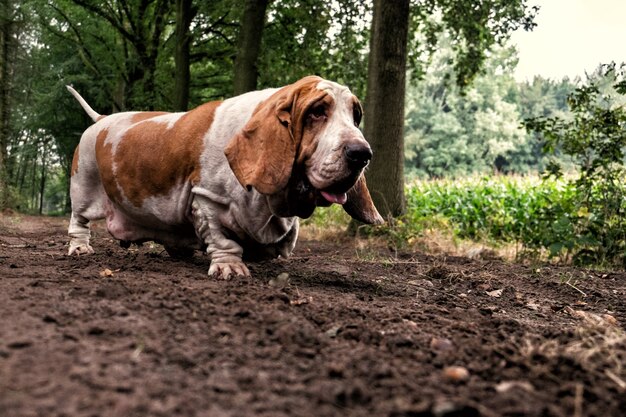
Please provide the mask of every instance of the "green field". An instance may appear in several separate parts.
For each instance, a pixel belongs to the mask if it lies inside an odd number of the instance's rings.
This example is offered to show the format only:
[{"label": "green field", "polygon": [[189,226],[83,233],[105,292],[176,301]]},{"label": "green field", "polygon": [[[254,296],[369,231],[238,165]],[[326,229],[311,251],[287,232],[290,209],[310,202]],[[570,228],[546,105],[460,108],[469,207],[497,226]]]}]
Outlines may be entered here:
[{"label": "green field", "polygon": [[[537,176],[481,176],[462,179],[414,180],[406,186],[407,210],[405,215],[389,224],[376,229],[364,229],[365,234],[383,236],[398,246],[410,247],[413,242],[428,231],[437,230],[457,240],[469,240],[493,247],[515,244],[521,249],[518,253],[528,257],[547,258],[596,264],[621,262],[621,258],[615,256],[625,241],[621,219],[603,217],[601,213],[594,212],[595,205],[586,200],[576,190],[575,183],[564,179],[542,179]],[[319,227],[333,225],[337,227],[347,226],[349,219],[338,206],[316,212],[305,224]]]}]

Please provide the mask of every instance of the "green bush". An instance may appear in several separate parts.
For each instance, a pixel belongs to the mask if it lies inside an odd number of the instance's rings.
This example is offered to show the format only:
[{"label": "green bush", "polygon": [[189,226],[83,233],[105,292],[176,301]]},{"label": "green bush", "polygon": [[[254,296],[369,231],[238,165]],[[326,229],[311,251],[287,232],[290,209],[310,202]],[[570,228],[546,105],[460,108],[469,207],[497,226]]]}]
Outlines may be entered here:
[{"label": "green bush", "polygon": [[[623,185],[626,174],[624,163],[626,142],[626,81],[625,66],[603,65],[587,84],[578,88],[569,96],[568,103],[572,115],[571,119],[541,117],[527,120],[526,125],[529,130],[537,133],[545,142],[545,151],[554,154],[560,152],[572,157],[578,168],[578,176],[567,184],[574,188],[573,204],[577,214],[563,222],[564,233],[573,232],[573,238],[569,243],[575,261],[582,264],[626,264],[626,193]],[[562,167],[555,162],[549,166],[548,174],[557,178],[562,177]],[[560,245],[556,240],[550,245]]]},{"label": "green bush", "polygon": [[[524,254],[541,254],[582,263],[603,264],[617,259],[589,257],[601,245],[605,245],[609,237],[616,240],[610,244],[618,246],[625,241],[617,231],[609,235],[608,230],[625,230],[622,219],[613,216],[610,223],[606,223],[603,213],[591,213],[585,199],[581,199],[580,189],[575,179],[557,178],[494,176],[485,176],[463,179],[423,180],[411,182],[406,188],[407,212],[403,217],[391,220],[390,224],[375,228],[362,228],[359,234],[383,236],[395,247],[406,247],[426,229],[437,229],[452,233],[454,237],[486,242],[495,246],[505,243],[520,244]],[[303,224],[320,228],[346,228],[350,219],[339,206],[334,206],[317,212]],[[606,190],[602,183],[592,190],[593,199],[605,198]],[[626,195],[626,187],[619,184],[621,195]]]},{"label": "green bush", "polygon": [[[408,203],[407,221],[414,224],[423,224],[425,219],[440,215],[449,220],[456,236],[478,240],[486,240],[493,243],[502,242],[513,242],[522,243],[526,248],[535,250],[547,247],[554,255],[561,254],[561,249],[570,247],[574,232],[571,219],[578,216],[573,200],[574,190],[570,184],[561,180],[540,181],[537,177],[492,177],[472,178],[464,180],[448,180],[417,182],[407,189]],[[559,241],[561,245],[548,246]]]}]

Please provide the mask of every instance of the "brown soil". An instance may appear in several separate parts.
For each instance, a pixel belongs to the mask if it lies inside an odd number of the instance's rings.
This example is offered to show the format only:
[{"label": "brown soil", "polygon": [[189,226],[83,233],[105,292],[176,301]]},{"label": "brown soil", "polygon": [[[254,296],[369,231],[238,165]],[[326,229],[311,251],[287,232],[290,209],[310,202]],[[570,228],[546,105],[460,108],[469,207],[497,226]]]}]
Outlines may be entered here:
[{"label": "brown soil", "polygon": [[160,246],[147,244],[124,250],[98,225],[93,242],[95,256],[65,257],[67,220],[0,214],[0,416],[567,416],[626,416],[626,274],[550,266],[523,266],[492,259],[473,259],[359,249],[353,241],[332,242],[300,241],[292,259],[249,264],[253,277],[219,281],[206,277],[210,260],[198,252],[190,261],[170,259]]}]

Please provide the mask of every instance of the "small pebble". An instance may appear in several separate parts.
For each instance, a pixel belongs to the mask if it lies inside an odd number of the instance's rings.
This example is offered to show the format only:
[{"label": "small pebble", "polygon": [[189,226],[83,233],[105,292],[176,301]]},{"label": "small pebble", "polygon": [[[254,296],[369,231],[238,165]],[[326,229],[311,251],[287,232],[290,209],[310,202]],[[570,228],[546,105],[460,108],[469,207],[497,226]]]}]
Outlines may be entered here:
[{"label": "small pebble", "polygon": [[451,340],[450,340],[446,338],[441,338],[433,337],[430,342],[430,347],[432,350],[441,351],[447,351],[451,350],[454,346]]},{"label": "small pebble", "polygon": [[503,381],[496,385],[495,388],[496,392],[500,393],[504,393],[509,391],[513,389],[519,389],[524,390],[528,392],[534,392],[534,387],[527,381]]},{"label": "small pebble", "polygon": [[460,382],[464,381],[468,379],[470,375],[468,370],[464,367],[458,366],[451,366],[443,369],[443,375],[445,379],[451,382]]},{"label": "small pebble", "polygon": [[271,279],[269,282],[269,286],[281,289],[289,285],[289,274],[284,272],[279,274],[276,278]]}]

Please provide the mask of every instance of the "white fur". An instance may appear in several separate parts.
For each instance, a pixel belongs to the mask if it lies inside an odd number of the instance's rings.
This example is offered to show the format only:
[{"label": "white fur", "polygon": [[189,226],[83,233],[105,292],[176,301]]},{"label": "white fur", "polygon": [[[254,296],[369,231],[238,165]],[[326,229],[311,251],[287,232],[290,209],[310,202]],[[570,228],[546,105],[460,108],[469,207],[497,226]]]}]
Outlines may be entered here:
[{"label": "white fur", "polygon": [[333,98],[334,107],[331,115],[319,137],[317,147],[308,164],[307,174],[313,186],[319,189],[324,189],[337,178],[340,173],[346,171],[343,146],[348,141],[354,144],[360,143],[364,146],[369,146],[360,130],[353,123],[353,93],[346,87],[331,81],[323,80],[318,84],[317,89],[324,91]]}]

